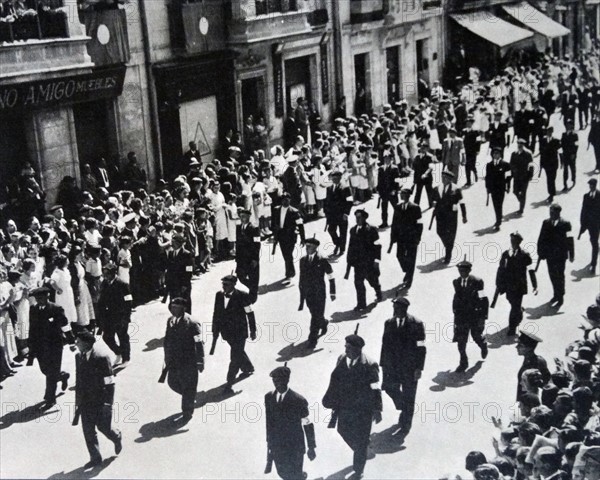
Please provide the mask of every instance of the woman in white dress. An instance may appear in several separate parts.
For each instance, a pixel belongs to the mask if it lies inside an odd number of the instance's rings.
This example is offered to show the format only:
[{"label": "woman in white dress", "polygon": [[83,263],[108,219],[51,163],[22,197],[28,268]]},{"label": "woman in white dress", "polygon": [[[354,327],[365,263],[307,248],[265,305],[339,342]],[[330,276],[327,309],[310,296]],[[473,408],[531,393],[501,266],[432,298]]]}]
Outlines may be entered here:
[{"label": "woman in white dress", "polygon": [[56,266],[50,278],[50,284],[56,293],[55,298],[55,303],[59,306],[63,308],[66,317],[70,323],[76,323],[77,319],[77,315],[73,290],[71,284],[71,275],[68,269],[68,258],[64,255],[59,255],[56,260],[55,264]]},{"label": "woman in white dress", "polygon": [[4,356],[2,363],[11,367],[16,366],[12,360],[18,354],[15,339],[14,329],[8,311],[8,309],[14,298],[14,291],[13,287],[8,280],[8,276],[4,268],[0,267],[0,347],[2,347],[2,353]]},{"label": "woman in white dress", "polygon": [[125,236],[120,239],[119,244],[119,251],[117,255],[118,277],[120,280],[128,284],[130,283],[130,270],[132,266],[132,261],[130,249],[132,244],[132,240],[129,236]]},{"label": "woman in white dress", "polygon": [[223,240],[227,240],[228,236],[226,204],[224,196],[220,191],[220,183],[216,182],[211,186],[211,191],[207,192],[207,197],[215,217],[214,222],[214,250],[215,256],[220,257],[221,255],[221,244]]},{"label": "woman in white dress", "polygon": [[85,270],[82,249],[75,245],[70,251],[71,267],[71,273],[76,279],[75,284],[77,288],[77,292],[75,295],[75,301],[77,316],[77,325],[81,327],[88,327],[95,319],[95,314],[91,294],[85,279]]},{"label": "woman in white dress", "polygon": [[41,285],[41,281],[36,272],[36,262],[29,258],[24,260],[22,266],[23,272],[19,279],[18,285],[20,292],[20,296],[19,300],[15,299],[14,303],[16,307],[17,321],[15,328],[15,332],[18,348],[19,346],[19,358],[23,357],[28,351],[27,347],[30,327],[29,318],[30,307],[36,303],[35,298],[29,295],[30,292]]}]

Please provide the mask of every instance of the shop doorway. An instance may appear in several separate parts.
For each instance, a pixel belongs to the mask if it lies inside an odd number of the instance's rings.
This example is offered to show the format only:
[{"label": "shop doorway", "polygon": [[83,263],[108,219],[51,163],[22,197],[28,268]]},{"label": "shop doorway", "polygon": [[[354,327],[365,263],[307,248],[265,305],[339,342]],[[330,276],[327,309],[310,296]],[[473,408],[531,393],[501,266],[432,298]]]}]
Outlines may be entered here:
[{"label": "shop doorway", "polygon": [[249,116],[253,117],[254,122],[261,118],[265,119],[264,90],[264,81],[262,76],[258,77],[250,78],[242,80],[242,107],[243,119],[244,123]]},{"label": "shop doorway", "polygon": [[423,79],[429,86],[430,82],[429,55],[429,39],[416,40],[417,69],[418,78]]},{"label": "shop doorway", "polygon": [[[16,194],[18,182],[19,174],[22,168],[26,162],[30,161],[29,157],[25,132],[25,126],[22,118],[9,116],[0,118],[0,205],[6,204],[11,196]],[[14,213],[8,208],[0,208],[0,228],[4,228],[4,222]]]},{"label": "shop doorway", "polygon": [[88,102],[74,105],[73,110],[80,168],[85,164],[95,165],[101,157],[107,158],[110,154],[108,119],[108,105],[106,100],[98,100],[100,101]]},{"label": "shop doorway", "polygon": [[215,153],[218,147],[219,141],[219,137],[217,115],[217,97],[213,95],[188,102],[181,103],[179,112],[182,150],[187,151],[189,141],[195,141],[197,145],[203,163],[210,163],[215,157]]},{"label": "shop doorway", "polygon": [[394,103],[400,100],[400,78],[399,55],[399,46],[386,48],[386,60],[387,82],[387,100],[389,104],[394,105]]},{"label": "shop doorway", "polygon": [[285,72],[286,90],[287,110],[288,114],[292,114],[297,105],[297,99],[301,97],[305,99],[310,103],[312,99],[311,82],[310,57],[306,56],[285,61]]},{"label": "shop doorway", "polygon": [[370,89],[369,74],[370,69],[369,64],[369,55],[366,53],[362,54],[354,55],[355,90],[354,113],[358,116],[368,112],[369,106]]}]

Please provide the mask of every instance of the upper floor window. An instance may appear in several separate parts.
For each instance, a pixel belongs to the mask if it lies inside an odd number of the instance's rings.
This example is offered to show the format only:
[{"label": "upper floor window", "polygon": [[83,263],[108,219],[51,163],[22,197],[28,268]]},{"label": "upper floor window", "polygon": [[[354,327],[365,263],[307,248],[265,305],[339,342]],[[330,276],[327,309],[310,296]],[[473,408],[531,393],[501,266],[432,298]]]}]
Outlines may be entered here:
[{"label": "upper floor window", "polygon": [[255,0],[256,15],[263,15],[275,13],[285,13],[289,11],[298,11],[298,4],[300,0]]},{"label": "upper floor window", "polygon": [[62,0],[8,0],[0,3],[0,43],[8,43],[33,39],[37,39],[61,37],[68,37],[67,12],[63,6]]}]

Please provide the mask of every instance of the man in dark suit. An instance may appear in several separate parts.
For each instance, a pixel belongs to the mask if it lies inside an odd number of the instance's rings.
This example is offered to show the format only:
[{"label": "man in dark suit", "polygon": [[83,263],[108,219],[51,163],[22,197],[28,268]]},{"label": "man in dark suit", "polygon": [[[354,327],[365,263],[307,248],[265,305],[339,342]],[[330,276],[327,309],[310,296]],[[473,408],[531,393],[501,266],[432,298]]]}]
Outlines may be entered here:
[{"label": "man in dark suit", "polygon": [[169,307],[171,315],[168,320],[164,341],[164,369],[163,373],[167,373],[168,385],[173,391],[181,395],[182,422],[187,423],[193,417],[198,379],[198,374],[204,371],[204,348],[200,324],[192,319],[185,311],[187,300],[180,298],[171,299]]},{"label": "man in dark suit", "polygon": [[494,121],[490,123],[489,128],[487,132],[487,138],[489,142],[489,148],[492,149],[496,147],[500,149],[503,158],[505,148],[508,143],[508,127],[507,123],[502,121],[502,112],[496,111],[494,114]]},{"label": "man in dark suit", "polygon": [[337,418],[337,429],[344,440],[354,452],[353,461],[354,474],[350,478],[360,480],[363,476],[371,430],[372,422],[380,423],[381,419],[382,404],[381,391],[379,387],[379,366],[362,352],[365,342],[363,338],[355,334],[345,337],[345,353],[338,358],[336,366],[332,372],[329,385],[322,402],[324,407],[333,410],[331,418]]},{"label": "man in dark suit", "polygon": [[430,153],[428,141],[424,140],[420,143],[418,154],[413,161],[413,182],[416,188],[414,203],[420,206],[421,195],[423,187],[425,187],[429,206],[431,209],[433,202],[433,191],[432,184],[433,180],[432,165],[434,162],[434,156]]},{"label": "man in dark suit", "polygon": [[114,444],[115,454],[119,454],[122,449],[122,434],[119,430],[112,427],[112,407],[114,402],[115,386],[115,378],[110,358],[106,350],[95,345],[95,336],[86,329],[77,334],[75,343],[79,352],[76,356],[76,374],[75,401],[77,412],[81,415],[82,429],[90,457],[90,461],[83,467],[87,469],[99,466],[102,462],[96,428]]},{"label": "man in dark suit", "polygon": [[563,192],[568,190],[567,182],[569,177],[569,170],[571,173],[571,179],[574,188],[576,181],[576,163],[579,139],[578,135],[574,130],[574,126],[573,121],[570,120],[565,123],[566,129],[561,138],[563,175]]},{"label": "man in dark suit", "polygon": [[534,169],[532,152],[525,148],[526,140],[520,137],[517,141],[517,150],[511,154],[510,165],[513,182],[513,192],[519,202],[519,213],[523,213],[525,205],[528,185],[533,176],[533,169]]},{"label": "man in dark suit", "polygon": [[571,224],[560,216],[562,208],[559,204],[552,204],[550,207],[550,218],[543,221],[537,245],[538,255],[540,259],[547,261],[547,265],[548,271],[553,288],[553,296],[549,303],[553,304],[556,303],[556,308],[562,307],[565,290],[565,270],[567,257],[572,262],[574,258],[574,250],[572,238],[569,233],[571,230]]},{"label": "man in dark suit", "polygon": [[546,127],[548,126],[549,116],[553,112],[548,112],[546,108],[540,105],[538,101],[534,100],[532,104],[533,108],[531,115],[531,119],[534,123],[530,123],[531,126],[529,142],[529,150],[533,153],[535,152],[536,140],[538,140],[541,146],[542,139],[544,135]]},{"label": "man in dark suit", "polygon": [[297,100],[297,105],[294,112],[294,116],[295,122],[300,133],[304,139],[308,140],[308,131],[309,124],[307,114],[307,103],[303,97],[299,97]]},{"label": "man in dark suit", "polygon": [[557,172],[559,165],[559,151],[561,148],[561,144],[559,140],[553,137],[553,127],[549,125],[546,129],[546,135],[540,139],[540,171],[539,175],[540,177],[542,168],[546,174],[547,185],[548,195],[549,193],[548,202],[552,202],[556,193],[555,181]]},{"label": "man in dark suit", "polygon": [[[117,278],[117,265],[110,263],[103,268],[103,272],[104,280],[100,288],[100,292],[98,304],[99,325],[103,333],[103,339],[106,344],[117,356],[117,363],[122,362],[121,367],[128,366],[130,359],[130,341],[128,331],[131,313],[132,299],[128,284]],[[119,340],[119,345],[115,341],[115,335]]]},{"label": "man in dark suit", "polygon": [[527,267],[532,264],[531,256],[520,248],[523,238],[519,232],[510,233],[511,248],[503,252],[500,261],[496,277],[496,288],[499,294],[506,294],[506,298],[511,307],[509,318],[509,325],[507,335],[512,336],[516,334],[516,330],[523,318],[522,301],[528,290],[527,271]]},{"label": "man in dark suit", "polygon": [[411,429],[414,412],[417,386],[423,370],[426,356],[425,338],[425,331],[423,323],[407,312],[410,303],[408,299],[398,296],[393,301],[394,316],[385,322],[382,343],[380,362],[383,374],[382,388],[392,399],[397,410],[401,411],[398,422],[398,429],[393,433],[395,437],[405,438]]},{"label": "man in dark suit", "polygon": [[457,344],[461,360],[455,372],[460,373],[466,371],[469,365],[466,350],[468,339],[470,334],[474,342],[480,347],[482,358],[486,358],[488,354],[488,347],[483,335],[488,312],[485,304],[484,287],[483,280],[471,274],[472,264],[465,260],[457,264],[460,276],[453,281],[454,293],[453,303],[454,325],[454,340]]},{"label": "man in dark suit", "polygon": [[382,223],[379,228],[388,228],[388,206],[391,202],[393,208],[397,203],[397,198],[399,187],[400,174],[396,165],[392,163],[393,157],[392,152],[387,149],[384,153],[384,162],[383,166],[379,167],[378,174],[378,178],[377,191],[381,199]]},{"label": "man in dark suit", "polygon": [[466,208],[464,204],[461,190],[452,183],[453,173],[448,171],[442,171],[442,184],[438,188],[434,189],[434,210],[433,214],[436,219],[436,230],[445,248],[445,252],[444,263],[449,263],[451,259],[458,226],[458,210],[460,205],[462,215],[463,223],[467,222]]},{"label": "man in dark suit", "polygon": [[473,129],[474,118],[473,116],[469,116],[466,123],[466,127],[462,132],[464,149],[465,151],[465,171],[467,179],[467,185],[471,185],[471,174],[475,175],[474,176],[475,183],[478,179],[476,164],[477,157],[480,151],[481,139],[480,141],[481,131]]},{"label": "man in dark suit", "polygon": [[256,227],[250,224],[250,218],[251,212],[247,209],[239,209],[238,213],[241,223],[236,228],[236,273],[240,282],[248,288],[251,303],[255,303],[257,299],[258,293],[260,270],[260,259],[261,239],[260,230]]},{"label": "man in dark suit", "polygon": [[111,180],[109,172],[107,166],[105,158],[100,158],[97,168],[96,173],[96,177],[98,188],[102,187],[111,192]]},{"label": "man in dark suit", "polygon": [[351,191],[349,187],[343,187],[340,183],[342,175],[341,171],[337,170],[330,174],[332,185],[328,187],[324,204],[324,211],[326,216],[328,233],[329,233],[335,246],[334,255],[344,255],[346,248],[346,242],[348,226],[348,217],[353,205],[353,199]]},{"label": "man in dark suit", "polygon": [[300,301],[300,311],[303,307],[305,301],[311,314],[310,332],[308,339],[308,344],[310,348],[316,347],[318,336],[326,334],[328,322],[324,317],[326,301],[326,296],[325,275],[329,280],[329,288],[331,301],[335,301],[336,297],[336,289],[335,280],[333,276],[333,270],[328,260],[324,258],[319,254],[318,249],[320,243],[317,239],[309,238],[305,243],[307,254],[300,259],[300,272],[299,287],[301,300]]},{"label": "man in dark suit", "polygon": [[303,220],[302,216],[298,210],[291,205],[291,195],[286,191],[281,198],[281,205],[273,209],[272,220],[271,218],[273,235],[275,240],[273,244],[273,253],[275,252],[276,246],[279,243],[285,264],[285,275],[284,284],[290,284],[292,279],[296,274],[293,255],[299,232],[302,245],[305,243],[305,234]]},{"label": "man in dark suit", "polygon": [[279,476],[284,480],[301,480],[307,477],[303,469],[304,453],[312,462],[316,457],[316,446],[314,426],[309,417],[308,401],[301,395],[289,388],[290,370],[287,366],[275,368],[270,374],[276,390],[265,394],[265,407],[268,457],[274,461]]},{"label": "man in dark suit", "polygon": [[521,381],[523,373],[527,370],[532,369],[537,369],[541,374],[544,384],[548,383],[551,379],[551,375],[548,369],[546,360],[535,352],[537,345],[542,342],[542,339],[534,334],[526,330],[521,330],[517,346],[516,348],[519,356],[523,356],[523,363],[518,372],[517,383],[517,402],[521,399],[522,395],[526,393]]},{"label": "man in dark suit", "polygon": [[184,159],[184,166],[183,164],[184,171],[180,172],[183,174],[187,174],[192,159],[196,159],[199,162],[201,162],[201,155],[198,149],[195,141],[190,141],[188,145],[189,149],[185,152],[183,157]]},{"label": "man in dark suit", "polygon": [[214,338],[213,343],[220,336],[230,345],[231,351],[230,362],[227,375],[226,391],[231,392],[238,373],[241,369],[243,375],[248,376],[254,373],[254,367],[245,351],[245,344],[250,332],[251,341],[256,339],[256,323],[254,314],[248,294],[235,288],[237,277],[233,275],[229,275],[222,278],[222,285],[223,291],[216,292],[212,326]]},{"label": "man in dark suit", "polygon": [[61,382],[61,389],[65,391],[68,384],[69,374],[61,370],[64,340],[73,345],[74,340],[69,323],[65,315],[63,308],[49,301],[50,290],[45,287],[40,287],[31,292],[37,303],[30,307],[29,356],[28,365],[33,365],[33,360],[37,358],[40,369],[46,378],[46,384],[44,398],[44,403],[40,406],[40,410],[46,410],[56,405],[56,390],[58,382]]},{"label": "man in dark suit", "polygon": [[492,160],[486,166],[486,173],[485,182],[487,193],[491,195],[496,219],[494,226],[495,231],[499,230],[502,222],[503,214],[503,205],[505,194],[509,186],[511,171],[509,163],[502,160],[502,150],[498,147],[492,148]]},{"label": "man in dark suit", "polygon": [[357,304],[354,310],[361,311],[366,309],[366,289],[364,283],[366,279],[374,289],[376,294],[376,300],[381,302],[382,296],[381,287],[379,281],[380,272],[379,265],[381,258],[381,246],[379,242],[379,235],[376,228],[367,223],[368,213],[363,209],[359,209],[354,212],[357,224],[350,231],[350,235],[349,246],[347,256],[347,269],[345,277],[347,279],[349,275],[350,268],[354,268],[354,283],[357,296]]},{"label": "man in dark suit", "polygon": [[594,274],[596,269],[599,251],[600,217],[600,193],[597,189],[597,178],[592,178],[588,181],[589,187],[589,192],[584,195],[580,218],[580,229],[579,238],[587,230],[589,234],[592,251],[592,257],[589,268],[590,272]]},{"label": "man in dark suit", "polygon": [[191,313],[191,281],[193,273],[193,265],[194,259],[192,253],[184,248],[186,240],[184,236],[176,233],[172,237],[172,250],[167,252],[165,280],[165,286],[168,294],[171,299],[180,297],[186,299],[188,303],[186,307],[187,313]]},{"label": "man in dark suit", "polygon": [[280,178],[284,192],[290,194],[290,204],[295,208],[299,208],[301,204],[302,192],[302,188],[301,183],[296,171],[297,161],[298,161],[297,156],[293,155],[288,160],[288,166],[284,171]]},{"label": "man in dark suit", "polygon": [[423,226],[419,221],[421,218],[421,209],[417,204],[410,202],[411,189],[405,187],[400,191],[401,203],[395,207],[391,231],[388,253],[391,252],[393,244],[397,243],[397,258],[401,268],[405,274],[401,288],[409,288],[412,284],[416,262],[417,250],[422,234]]}]

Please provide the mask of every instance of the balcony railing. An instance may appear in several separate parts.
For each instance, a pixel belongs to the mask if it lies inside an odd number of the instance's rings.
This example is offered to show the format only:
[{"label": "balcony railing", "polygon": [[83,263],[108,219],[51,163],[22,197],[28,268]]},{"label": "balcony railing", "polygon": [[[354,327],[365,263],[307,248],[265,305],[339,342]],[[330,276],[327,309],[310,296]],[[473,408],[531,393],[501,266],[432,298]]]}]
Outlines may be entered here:
[{"label": "balcony railing", "polygon": [[309,13],[308,16],[308,21],[310,25],[314,26],[325,25],[329,20],[328,10],[325,8],[321,8],[323,9],[318,9]]},{"label": "balcony railing", "polygon": [[443,5],[441,0],[423,0],[422,3],[423,9],[432,9],[439,8]]},{"label": "balcony railing", "polygon": [[384,0],[350,0],[350,22],[353,24],[357,24],[367,22],[383,20],[385,13],[384,4]]},{"label": "balcony railing", "polygon": [[195,2],[188,2],[184,0],[174,0],[169,7],[169,13],[171,41],[174,48],[181,53],[194,54],[218,51],[225,48],[225,6],[221,0],[207,0]]},{"label": "balcony railing", "polygon": [[33,0],[26,3],[20,2],[13,2],[9,0],[0,6],[0,43],[9,43],[34,39],[44,39],[68,37],[68,16],[61,0]]},{"label": "balcony railing", "polygon": [[285,13],[298,10],[298,0],[255,0],[255,7],[256,15],[266,15],[276,13]]}]

